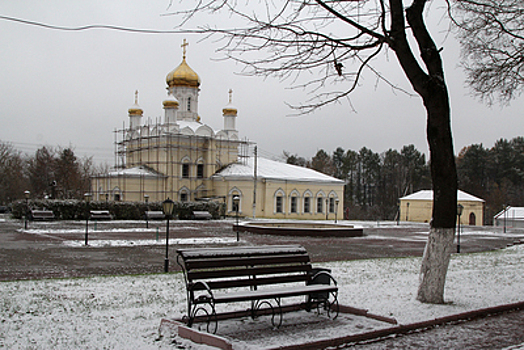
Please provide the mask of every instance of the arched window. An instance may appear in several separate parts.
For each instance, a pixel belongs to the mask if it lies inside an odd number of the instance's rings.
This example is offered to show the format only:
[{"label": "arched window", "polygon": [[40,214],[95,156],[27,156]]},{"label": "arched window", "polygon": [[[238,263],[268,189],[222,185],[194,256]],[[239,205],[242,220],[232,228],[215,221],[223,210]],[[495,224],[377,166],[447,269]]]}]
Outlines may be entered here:
[{"label": "arched window", "polygon": [[303,202],[303,212],[306,213],[311,213],[312,211],[312,202],[311,200],[313,195],[312,194],[309,190],[304,193]]},{"label": "arched window", "polygon": [[191,97],[188,97],[187,102],[187,111],[191,111]]},{"label": "arched window", "polygon": [[274,197],[274,212],[277,213],[284,213],[284,207],[285,203],[284,202],[285,196],[285,192],[281,189],[280,189],[276,191]]},{"label": "arched window", "polygon": [[186,202],[190,201],[190,192],[188,188],[187,187],[183,187],[180,191],[179,189],[179,201],[182,202]]},{"label": "arched window", "polygon": [[189,157],[185,157],[182,159],[181,172],[181,177],[185,179],[191,178],[190,177],[190,161]]},{"label": "arched window", "polygon": [[289,209],[290,213],[294,213],[294,214],[298,213],[298,199],[299,195],[298,191],[295,190],[291,192],[290,199],[290,207]]},{"label": "arched window", "polygon": [[324,205],[325,195],[322,191],[316,194],[316,213],[324,213]]},{"label": "arched window", "polygon": [[[241,191],[237,188],[235,187],[229,191],[228,196],[228,207],[230,212],[233,213],[237,213],[237,208],[239,213],[243,211],[241,209],[242,207],[242,199],[243,199]],[[239,198],[238,208],[237,207],[232,199],[236,196],[240,197]]]}]

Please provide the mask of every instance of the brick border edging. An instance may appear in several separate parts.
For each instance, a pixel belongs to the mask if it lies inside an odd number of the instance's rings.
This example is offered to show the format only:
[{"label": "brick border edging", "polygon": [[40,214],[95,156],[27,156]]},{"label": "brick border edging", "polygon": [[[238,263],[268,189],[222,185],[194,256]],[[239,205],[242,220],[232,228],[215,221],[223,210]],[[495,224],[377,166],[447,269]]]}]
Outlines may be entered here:
[{"label": "brick border edging", "polygon": [[474,319],[484,317],[492,314],[496,314],[515,310],[524,309],[524,302],[516,302],[518,303],[507,304],[465,312],[457,314],[411,324],[401,325],[369,332],[328,340],[324,340],[307,343],[280,347],[266,350],[315,350],[330,347],[334,347],[357,342],[381,338],[394,334],[404,334],[419,329],[431,328],[448,323]]},{"label": "brick border edging", "polygon": [[182,338],[187,339],[195,343],[202,344],[215,347],[224,350],[233,350],[233,346],[231,342],[227,339],[216,335],[203,332],[190,328],[186,326],[182,323],[174,320],[162,319],[160,327],[160,332],[162,332],[162,329],[169,328],[171,332],[176,333]]},{"label": "brick border edging", "polygon": [[[326,340],[323,340],[268,349],[266,350],[315,350],[330,347],[334,347],[357,342],[381,338],[394,334],[403,334],[420,329],[429,329],[444,324],[466,320],[470,320],[514,310],[524,309],[524,301],[521,302],[474,310],[415,323],[409,324],[397,324],[395,319],[383,316],[368,313],[366,309],[360,309],[341,305],[341,312],[354,314],[372,318],[395,325],[391,327],[363,333]],[[176,330],[179,336],[198,343],[217,347],[223,350],[233,350],[233,344],[228,339],[202,332],[186,327],[183,323],[172,320],[162,319],[160,328],[168,326],[172,331]]]}]

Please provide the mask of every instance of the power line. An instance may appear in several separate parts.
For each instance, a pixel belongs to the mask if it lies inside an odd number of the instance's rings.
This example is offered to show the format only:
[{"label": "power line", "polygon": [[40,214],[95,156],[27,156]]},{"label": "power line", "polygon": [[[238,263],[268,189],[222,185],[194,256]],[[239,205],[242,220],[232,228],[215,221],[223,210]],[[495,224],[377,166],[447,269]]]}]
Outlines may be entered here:
[{"label": "power line", "polygon": [[0,19],[3,20],[15,22],[23,24],[41,27],[48,29],[67,31],[79,31],[95,29],[104,29],[113,30],[136,33],[153,34],[176,34],[187,33],[192,32],[186,30],[182,31],[178,30],[164,30],[146,29],[132,28],[110,25],[99,24],[74,27],[60,26],[52,25],[40,22],[27,20],[8,16],[0,15]]}]

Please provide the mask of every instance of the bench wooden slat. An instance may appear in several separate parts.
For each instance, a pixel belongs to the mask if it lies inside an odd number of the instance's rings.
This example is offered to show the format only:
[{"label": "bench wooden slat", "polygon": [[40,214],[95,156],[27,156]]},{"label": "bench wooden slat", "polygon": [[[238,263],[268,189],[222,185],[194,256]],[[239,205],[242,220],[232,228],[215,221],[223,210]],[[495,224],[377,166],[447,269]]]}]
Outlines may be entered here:
[{"label": "bench wooden slat", "polygon": [[[303,274],[298,275],[292,275],[272,277],[260,278],[255,279],[257,280],[249,279],[241,279],[217,281],[208,281],[207,284],[212,290],[223,289],[237,288],[246,287],[263,286],[277,284],[293,283],[302,282],[306,283],[309,279],[308,275]],[[202,285],[194,284],[189,285],[193,291],[200,291],[205,289]]]},{"label": "bench wooden slat", "polygon": [[311,270],[311,265],[276,265],[278,266],[273,266],[249,268],[233,269],[208,270],[200,271],[202,270],[188,272],[188,276],[189,280],[201,280],[225,278],[249,276],[272,275],[272,274],[293,273],[301,272],[305,273]]},{"label": "bench wooden slat", "polygon": [[309,256],[305,255],[286,255],[288,254],[280,256],[258,257],[232,257],[224,258],[202,259],[192,259],[185,262],[186,269],[189,270],[215,268],[218,266],[223,267],[242,267],[258,265],[274,264],[309,263]]},{"label": "bench wooden slat", "polygon": [[302,286],[274,289],[264,289],[253,291],[243,291],[231,293],[218,293],[214,295],[214,301],[217,303],[221,303],[238,302],[265,299],[270,299],[276,296],[284,298],[285,297],[290,297],[306,295],[310,294],[336,291],[338,287],[330,285],[309,285],[307,286]]},{"label": "bench wooden slat", "polygon": [[237,256],[237,257],[244,256],[262,256],[277,255],[286,253],[291,254],[307,254],[307,251],[303,247],[296,245],[289,246],[289,245],[277,245],[273,246],[267,246],[231,248],[183,249],[177,250],[177,252],[184,260],[195,259],[199,257],[204,258],[232,257]]}]

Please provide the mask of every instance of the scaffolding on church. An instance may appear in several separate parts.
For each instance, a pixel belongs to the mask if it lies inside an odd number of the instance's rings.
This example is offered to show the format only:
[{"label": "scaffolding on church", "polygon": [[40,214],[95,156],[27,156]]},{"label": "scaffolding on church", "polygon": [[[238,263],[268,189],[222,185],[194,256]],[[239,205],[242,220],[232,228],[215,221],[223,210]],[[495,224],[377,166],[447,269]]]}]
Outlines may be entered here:
[{"label": "scaffolding on church", "polygon": [[[158,119],[153,123],[149,118],[145,124],[133,129],[125,127],[125,122],[121,129],[114,129],[115,159],[114,167],[116,176],[116,183],[105,184],[104,191],[97,191],[97,199],[102,200],[105,191],[106,199],[109,194],[113,200],[140,200],[148,198],[159,201],[168,198],[182,201],[208,199],[216,196],[210,183],[210,177],[225,166],[234,163],[246,164],[253,151],[254,142],[247,139],[239,140],[232,140],[219,137],[180,133],[170,131],[170,125],[163,123]],[[138,181],[138,186],[130,186],[131,178]]]}]

